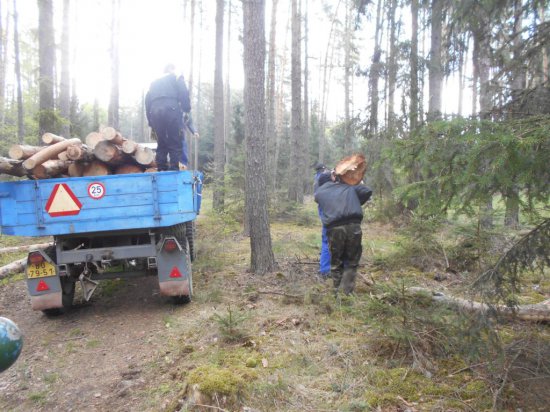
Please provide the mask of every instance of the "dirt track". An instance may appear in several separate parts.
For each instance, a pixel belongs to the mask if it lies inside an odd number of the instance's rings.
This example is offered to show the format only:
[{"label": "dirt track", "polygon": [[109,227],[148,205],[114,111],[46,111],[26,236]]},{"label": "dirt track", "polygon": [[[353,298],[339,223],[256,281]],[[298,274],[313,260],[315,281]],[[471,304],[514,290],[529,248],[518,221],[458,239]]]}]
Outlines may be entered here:
[{"label": "dirt track", "polygon": [[124,281],[94,296],[91,303],[81,304],[77,288],[76,307],[69,313],[52,318],[31,310],[25,282],[19,281],[0,288],[0,316],[8,317],[17,323],[24,335],[23,351],[16,364],[0,375],[0,410],[21,411],[49,411],[53,410],[70,411],[103,411],[159,409],[163,406],[155,403],[156,397],[147,395],[147,388],[155,375],[151,366],[161,353],[165,353],[166,331],[165,320],[167,316],[187,316],[193,309],[192,305],[174,306],[158,294],[158,284],[155,277]]}]

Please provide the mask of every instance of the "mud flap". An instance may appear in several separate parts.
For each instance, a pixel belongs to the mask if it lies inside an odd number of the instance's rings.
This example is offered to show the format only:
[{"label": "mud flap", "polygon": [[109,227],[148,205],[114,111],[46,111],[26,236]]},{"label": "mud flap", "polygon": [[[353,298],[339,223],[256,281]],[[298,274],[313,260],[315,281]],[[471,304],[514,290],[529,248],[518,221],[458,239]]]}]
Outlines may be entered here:
[{"label": "mud flap", "polygon": [[188,256],[188,249],[186,244],[182,245],[178,242],[178,249],[171,251],[166,251],[163,246],[165,239],[172,239],[177,241],[174,237],[166,237],[159,242],[157,246],[157,268],[161,295],[168,296],[191,296],[192,292],[191,277],[191,269]]},{"label": "mud flap", "polygon": [[57,275],[55,276],[33,279],[27,279],[27,284],[28,290],[31,300],[31,306],[33,310],[44,310],[48,309],[63,308],[62,299],[61,281]]}]

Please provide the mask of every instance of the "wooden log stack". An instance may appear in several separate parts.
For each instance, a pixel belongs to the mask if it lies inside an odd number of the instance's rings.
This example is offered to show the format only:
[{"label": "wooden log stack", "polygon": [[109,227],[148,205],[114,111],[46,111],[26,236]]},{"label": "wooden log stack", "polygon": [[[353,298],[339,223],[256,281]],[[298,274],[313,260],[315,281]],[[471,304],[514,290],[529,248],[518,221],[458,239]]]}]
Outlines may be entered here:
[{"label": "wooden log stack", "polygon": [[111,127],[106,127],[98,132],[92,132],[85,138],[85,142],[78,138],[66,138],[50,133],[45,133],[42,137],[43,146],[35,146],[24,144],[16,144],[9,149],[8,158],[0,157],[0,173],[20,177],[26,176],[32,179],[43,179],[67,176],[72,177],[149,172],[156,171],[155,156],[154,151],[130,139],[123,137],[121,133]]}]

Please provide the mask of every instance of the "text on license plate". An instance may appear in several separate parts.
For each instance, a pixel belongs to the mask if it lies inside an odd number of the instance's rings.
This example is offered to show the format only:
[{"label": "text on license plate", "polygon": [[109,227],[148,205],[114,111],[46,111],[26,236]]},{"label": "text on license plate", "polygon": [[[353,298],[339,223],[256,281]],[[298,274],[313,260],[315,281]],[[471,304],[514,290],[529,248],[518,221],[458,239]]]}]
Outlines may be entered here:
[{"label": "text on license plate", "polygon": [[38,278],[52,276],[56,275],[55,266],[47,262],[43,262],[38,264],[29,264],[27,267],[27,278]]}]

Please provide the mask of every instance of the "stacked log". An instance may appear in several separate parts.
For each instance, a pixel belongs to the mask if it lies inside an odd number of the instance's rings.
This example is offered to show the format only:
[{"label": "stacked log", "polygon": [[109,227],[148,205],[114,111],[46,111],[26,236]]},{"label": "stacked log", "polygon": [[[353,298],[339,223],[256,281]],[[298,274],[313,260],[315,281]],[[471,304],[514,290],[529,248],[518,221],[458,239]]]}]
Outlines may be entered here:
[{"label": "stacked log", "polygon": [[25,176],[36,179],[44,179],[65,176],[75,177],[150,172],[156,171],[155,155],[154,151],[130,139],[123,137],[121,133],[111,127],[103,127],[101,131],[89,133],[84,142],[78,138],[66,138],[50,133],[45,133],[41,139],[45,146],[37,146],[22,144],[12,146],[9,150],[9,158],[0,157],[0,173],[21,177]]}]

